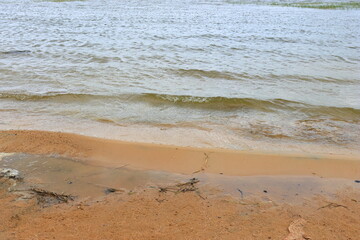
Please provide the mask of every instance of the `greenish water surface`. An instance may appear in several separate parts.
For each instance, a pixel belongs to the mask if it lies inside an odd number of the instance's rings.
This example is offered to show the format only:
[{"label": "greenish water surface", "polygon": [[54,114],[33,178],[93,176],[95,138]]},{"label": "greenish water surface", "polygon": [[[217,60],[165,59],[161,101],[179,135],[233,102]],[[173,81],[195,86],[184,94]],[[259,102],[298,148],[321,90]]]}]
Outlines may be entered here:
[{"label": "greenish water surface", "polygon": [[147,0],[106,0],[68,1],[0,0],[0,129],[34,129],[72,132],[101,137],[168,144],[253,150],[318,151],[326,152],[357,151],[360,138],[360,13],[358,1],[297,1]]}]

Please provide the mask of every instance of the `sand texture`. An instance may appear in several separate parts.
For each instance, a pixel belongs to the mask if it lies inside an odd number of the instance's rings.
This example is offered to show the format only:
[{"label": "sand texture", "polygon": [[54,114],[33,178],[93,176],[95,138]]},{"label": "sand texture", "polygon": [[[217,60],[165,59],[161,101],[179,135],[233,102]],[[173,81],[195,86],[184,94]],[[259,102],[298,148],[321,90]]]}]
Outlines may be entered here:
[{"label": "sand texture", "polygon": [[[356,180],[360,175],[360,160],[355,156],[346,156],[336,155],[326,156],[259,153],[213,149],[200,149],[150,144],[132,143],[88,137],[64,133],[33,131],[1,131],[0,136],[0,152],[36,154],[37,155],[17,155],[1,154],[0,159],[3,165],[24,164],[22,171],[30,170],[19,179],[0,177],[0,240],[36,240],[55,239],[68,240],[165,239],[274,239],[287,240],[322,239],[356,240],[360,234],[360,191]],[[154,180],[159,179],[157,185],[146,185],[144,176],[151,176]],[[275,181],[267,183],[267,178],[261,177],[256,181],[257,175],[275,176]],[[321,187],[320,184],[337,185],[336,191]],[[235,189],[236,195],[225,192],[226,187]],[[114,188],[108,187],[126,183],[124,188]],[[138,182],[141,186],[131,187],[131,182]],[[37,168],[39,172],[50,171],[42,174],[33,173]],[[67,160],[61,157],[68,157],[79,161]],[[73,190],[71,196],[63,192]],[[305,176],[303,180],[297,176]],[[101,191],[96,192],[99,186]]]}]

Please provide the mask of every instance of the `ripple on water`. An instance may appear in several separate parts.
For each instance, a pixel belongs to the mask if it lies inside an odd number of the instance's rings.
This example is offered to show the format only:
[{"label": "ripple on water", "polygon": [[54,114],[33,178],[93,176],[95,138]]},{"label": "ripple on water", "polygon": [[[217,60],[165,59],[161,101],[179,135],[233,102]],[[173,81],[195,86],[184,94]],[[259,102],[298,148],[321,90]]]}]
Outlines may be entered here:
[{"label": "ripple on water", "polygon": [[[101,1],[26,1],[7,0],[0,4],[1,17],[0,86],[0,110],[1,128],[29,127],[40,121],[46,130],[54,127],[45,119],[54,117],[65,122],[92,121],[102,127],[106,124],[120,127],[141,124],[147,126],[175,126],[194,129],[204,128],[208,139],[210,133],[214,133],[212,140],[214,144],[221,140],[230,146],[239,146],[239,136],[260,140],[283,138],[289,141],[342,144],[359,141],[353,131],[358,129],[360,104],[358,100],[360,56],[359,36],[360,22],[358,4],[352,1],[257,1],[193,1],[169,0],[148,2],[139,0],[119,1],[115,0]],[[33,122],[27,124],[24,119],[33,118]],[[177,127],[167,127],[170,131]]]}]

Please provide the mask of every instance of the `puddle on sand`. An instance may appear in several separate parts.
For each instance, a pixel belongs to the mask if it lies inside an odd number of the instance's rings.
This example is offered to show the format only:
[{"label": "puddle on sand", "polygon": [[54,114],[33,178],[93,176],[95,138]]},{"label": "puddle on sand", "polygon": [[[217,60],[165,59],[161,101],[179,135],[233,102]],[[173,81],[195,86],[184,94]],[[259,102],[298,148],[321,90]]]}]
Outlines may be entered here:
[{"label": "puddle on sand", "polygon": [[25,180],[16,187],[19,189],[26,189],[34,186],[49,191],[68,194],[80,197],[96,197],[105,195],[108,188],[129,190],[140,189],[152,186],[168,186],[187,181],[191,178],[195,177],[199,179],[200,191],[210,197],[226,194],[245,200],[248,199],[261,199],[265,201],[285,202],[297,204],[305,201],[317,195],[321,195],[329,197],[335,196],[338,191],[346,188],[350,188],[360,190],[360,184],[348,179],[336,179],[322,178],[318,176],[250,176],[243,177],[239,176],[226,176],[219,174],[209,174],[199,173],[191,175],[184,175],[151,170],[137,170],[129,168],[125,166],[117,168],[109,168],[90,165],[80,161],[62,157],[55,157],[38,155],[20,154],[7,155],[0,156],[0,168],[12,168],[19,171]]},{"label": "puddle on sand", "polygon": [[313,196],[321,195],[330,198],[335,198],[337,193],[340,191],[352,189],[356,191],[360,191],[360,184],[348,179],[324,178],[317,176],[227,176],[212,174],[201,174],[197,176],[201,182],[205,182],[210,185],[217,188],[220,191],[242,199],[261,199],[265,201],[283,202],[295,204],[300,204],[311,199]]},{"label": "puddle on sand", "polygon": [[3,158],[0,162],[0,167],[5,168],[12,168],[19,171],[24,180],[22,184],[17,187],[30,187],[34,186],[51,191],[60,193],[64,193],[80,197],[94,197],[104,195],[108,188],[132,190],[138,187],[142,187],[150,185],[156,185],[168,183],[169,181],[179,181],[183,178],[175,174],[171,174],[155,171],[147,171],[135,170],[124,167],[116,168],[108,168],[90,165],[82,162],[67,158],[24,154],[14,154]]}]

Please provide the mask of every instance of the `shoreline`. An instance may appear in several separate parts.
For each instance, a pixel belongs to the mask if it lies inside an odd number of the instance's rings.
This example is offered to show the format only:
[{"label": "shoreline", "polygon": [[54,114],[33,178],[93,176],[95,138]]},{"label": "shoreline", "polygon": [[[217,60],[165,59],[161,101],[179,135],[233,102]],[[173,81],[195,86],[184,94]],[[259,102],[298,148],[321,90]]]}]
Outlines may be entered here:
[{"label": "shoreline", "polygon": [[57,155],[74,158],[96,165],[108,167],[120,167],[125,165],[137,169],[166,171],[175,173],[190,174],[201,172],[234,176],[277,175],[292,175],[311,176],[316,175],[320,177],[354,179],[360,176],[360,156],[340,155],[323,155],[306,153],[301,154],[255,152],[235,150],[183,147],[155,144],[127,142],[122,141],[91,137],[69,133],[58,132],[23,130],[10,130],[8,131],[0,131],[0,152],[12,153],[16,152],[45,155]]}]

